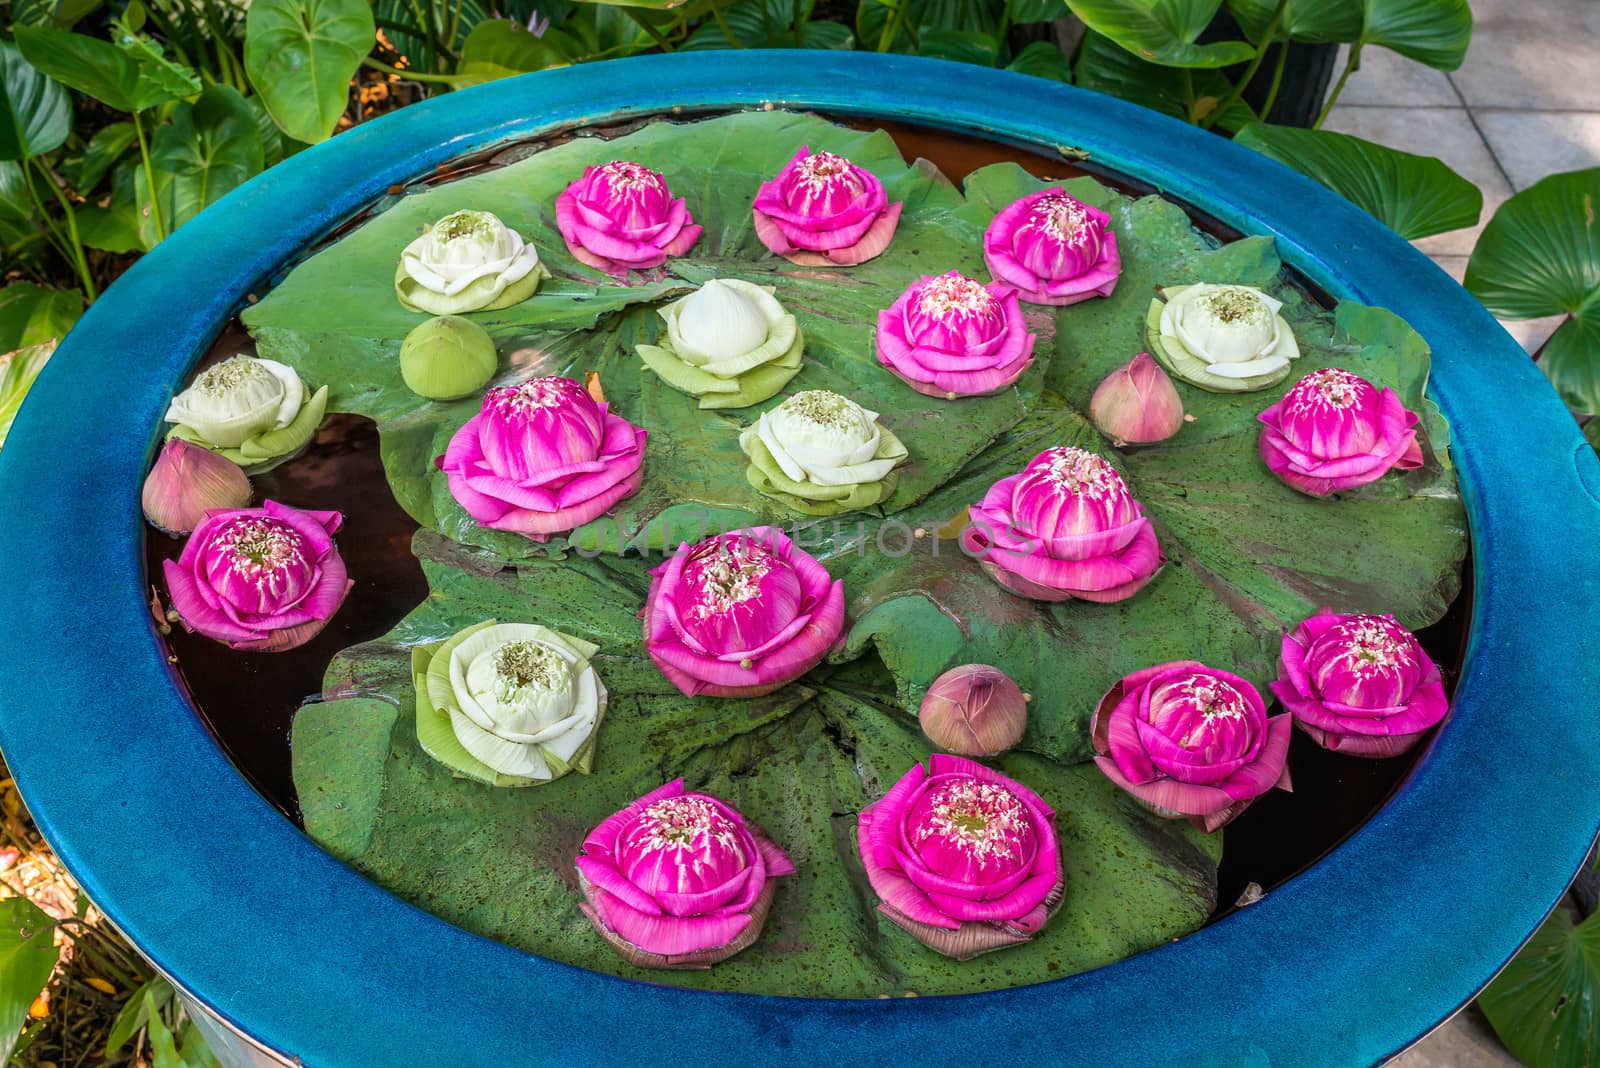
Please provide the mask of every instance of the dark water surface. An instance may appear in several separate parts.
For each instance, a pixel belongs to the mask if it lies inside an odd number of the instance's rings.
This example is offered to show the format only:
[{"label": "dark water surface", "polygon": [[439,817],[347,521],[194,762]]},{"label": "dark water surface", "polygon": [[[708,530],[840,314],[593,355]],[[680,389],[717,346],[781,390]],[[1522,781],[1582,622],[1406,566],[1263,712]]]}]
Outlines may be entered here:
[{"label": "dark water surface", "polygon": [[[337,540],[356,583],[346,602],[322,634],[302,648],[279,654],[242,654],[176,627],[167,639],[195,707],[228,756],[258,791],[297,824],[300,818],[291,777],[289,729],[297,708],[320,692],[324,668],[341,649],[382,636],[427,596],[427,584],[409,546],[416,526],[392,498],[382,467],[375,424],[359,416],[332,416],[302,456],[253,481],[258,500],[269,497],[305,508],[339,510],[347,521]],[[1216,915],[1227,914],[1250,882],[1269,890],[1327,854],[1378,810],[1413,768],[1420,748],[1393,760],[1370,760],[1328,753],[1297,730],[1289,758],[1296,792],[1271,791],[1227,828]],[[908,159],[924,156],[957,183],[975,168],[1010,160],[1043,178],[1065,178],[1086,174],[1135,195],[1151,191],[1148,185],[1080,163],[988,141],[898,124],[851,120],[851,126],[887,129]],[[1443,669],[1451,689],[1465,648],[1471,596],[1468,588],[1441,622],[1419,634],[1422,644]],[[513,149],[472,157],[459,167],[428,175],[429,184],[494,166],[527,153]],[[182,543],[151,531],[145,545],[150,576],[159,577],[162,559],[177,557]],[[236,322],[221,333],[208,359],[229,356],[249,342]],[[1225,225],[1190,210],[1197,227],[1226,241],[1239,235]],[[1332,301],[1304,279],[1295,278],[1309,296],[1326,306]]]}]

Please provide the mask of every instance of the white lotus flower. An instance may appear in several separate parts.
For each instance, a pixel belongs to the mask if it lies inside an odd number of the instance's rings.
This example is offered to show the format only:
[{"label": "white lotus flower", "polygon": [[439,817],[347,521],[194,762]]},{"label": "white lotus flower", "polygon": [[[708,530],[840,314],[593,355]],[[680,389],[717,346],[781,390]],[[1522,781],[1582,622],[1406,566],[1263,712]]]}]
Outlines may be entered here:
[{"label": "white lotus flower", "polygon": [[239,354],[201,373],[190,386],[171,400],[165,419],[191,429],[204,443],[222,449],[234,449],[260,434],[289,427],[306,401],[305,387],[294,369],[276,361]]},{"label": "white lotus flower", "polygon": [[1160,313],[1159,334],[1162,343],[1202,362],[1208,374],[1227,379],[1250,379],[1282,373],[1300,353],[1291,328],[1279,313],[1283,303],[1257,289],[1240,285],[1199,284],[1165,289],[1166,302]]},{"label": "white lotus flower", "polygon": [[667,331],[661,346],[638,345],[640,358],[668,384],[701,399],[701,408],[744,407],[773,396],[800,370],[804,340],[795,317],[785,311],[772,289],[737,279],[711,279],[694,292],[658,309]]},{"label": "white lotus flower", "polygon": [[787,477],[796,482],[809,482],[823,487],[879,482],[906,456],[903,446],[881,455],[886,433],[877,421],[879,415],[836,393],[815,390],[797,393],[761,416],[753,431]]},{"label": "white lotus flower", "polygon": [[426,690],[433,708],[447,712],[456,739],[469,755],[498,774],[534,782],[550,780],[566,772],[584,753],[606,706],[606,691],[588,661],[596,647],[538,625],[511,623],[473,627],[439,649],[427,671]]},{"label": "white lotus flower", "polygon": [[396,282],[397,295],[406,306],[440,316],[509,306],[531,296],[544,274],[537,251],[491,212],[463,210],[442,217],[402,251]]}]

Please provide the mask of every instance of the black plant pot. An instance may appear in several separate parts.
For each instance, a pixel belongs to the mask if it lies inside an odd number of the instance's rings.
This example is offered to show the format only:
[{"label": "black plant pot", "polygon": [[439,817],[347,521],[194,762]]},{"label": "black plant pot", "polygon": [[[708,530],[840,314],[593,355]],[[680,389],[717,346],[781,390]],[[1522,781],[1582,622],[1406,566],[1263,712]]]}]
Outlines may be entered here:
[{"label": "black plant pot", "polygon": [[[1309,128],[1320,112],[1331,82],[1337,57],[1338,46],[1333,44],[1312,44],[1295,42],[1290,44],[1279,91],[1269,114],[1263,116],[1267,122]],[[1257,112],[1265,101],[1272,78],[1277,46],[1273,46],[1242,95]],[[1243,39],[1243,34],[1232,14],[1223,8],[1200,38],[1202,42]],[[1242,77],[1246,65],[1225,68],[1225,72],[1232,80]]]}]

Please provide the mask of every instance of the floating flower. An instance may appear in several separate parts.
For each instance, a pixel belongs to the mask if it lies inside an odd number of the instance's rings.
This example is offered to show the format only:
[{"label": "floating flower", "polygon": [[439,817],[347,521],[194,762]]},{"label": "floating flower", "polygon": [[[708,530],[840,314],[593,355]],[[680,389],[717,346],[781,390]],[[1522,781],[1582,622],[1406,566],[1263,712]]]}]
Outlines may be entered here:
[{"label": "floating flower", "polygon": [[481,325],[459,316],[447,315],[427,320],[412,329],[403,340],[399,356],[402,379],[411,391],[428,399],[453,400],[473,395],[490,381],[498,366],[497,351],[492,338]]},{"label": "floating flower", "polygon": [[1423,461],[1416,431],[1418,415],[1406,409],[1392,389],[1381,389],[1351,372],[1329,367],[1304,376],[1286,395],[1257,416],[1263,427],[1259,442],[1260,455],[1272,471],[1293,488],[1318,497],[1372,483],[1393,468],[1405,470],[1421,467]]},{"label": "floating flower", "polygon": [[758,491],[805,515],[830,515],[869,507],[888,497],[893,485],[892,470],[907,459],[907,449],[890,431],[879,424],[877,414],[836,393],[815,390],[796,393],[760,416],[756,424],[742,431],[739,443],[751,461],[746,477]]},{"label": "floating flower", "polygon": [[1102,457],[1076,447],[1054,447],[1039,454],[1018,474],[997,481],[970,511],[970,523],[962,534],[963,546],[997,582],[1018,595],[1038,600],[1057,601],[1073,598],[1101,602],[1121,601],[1135,594],[1160,569],[1162,558],[1154,529],[1116,470]]},{"label": "floating flower", "polygon": [[694,223],[682,198],[672,198],[662,174],[636,163],[617,161],[586,168],[582,177],[569,185],[559,196],[556,203],[557,224],[571,254],[584,264],[620,277],[630,269],[643,270],[661,265],[667,258],[685,254],[699,238],[704,228]]},{"label": "floating flower", "polygon": [[787,313],[773,295],[774,289],[734,279],[711,279],[694,292],[659,309],[667,331],[660,346],[640,345],[636,348],[643,361],[668,384],[699,399],[701,409],[741,408],[774,396],[800,370],[804,340],[795,317]]},{"label": "floating flower", "polygon": [[840,156],[826,152],[813,153],[804,145],[776,177],[762,184],[753,203],[754,231],[769,250],[801,266],[849,266],[863,263],[881,254],[888,246],[898,224],[902,203],[889,203],[882,183],[875,175]]},{"label": "floating flower", "polygon": [[605,819],[588,835],[575,862],[585,903],[580,906],[599,934],[628,962],[646,968],[704,968],[746,949],[758,938],[772,906],[776,878],[794,873],[795,867],[783,851],[731,806],[707,794],[686,792],[680,778],[647,794]]},{"label": "floating flower", "polygon": [[1120,273],[1121,263],[1116,237],[1106,213],[1069,196],[1060,188],[1048,188],[1020,198],[997,213],[984,234],[984,258],[994,279],[1019,291],[1022,299],[1035,304],[1066,305],[1113,293]]},{"label": "floating flower", "polygon": [[162,562],[171,602],[185,628],[245,651],[280,652],[302,645],[319,633],[343,602],[353,584],[331,537],[343,523],[338,512],[303,511],[268,500],[261,508],[212,511],[198,524],[177,561]]},{"label": "floating flower", "polygon": [[548,782],[574,769],[587,775],[593,759],[597,727],[605,711],[607,693],[590,663],[597,646],[538,625],[489,621],[462,630],[444,643],[417,648],[413,654],[418,741],[431,756],[468,778],[502,786],[527,786]]},{"label": "floating flower", "polygon": [[929,947],[961,961],[987,951],[1031,940],[1063,898],[1065,880],[1052,810],[1031,790],[991,769],[962,757],[934,754],[928,770],[915,764],[883,798],[862,809],[858,817],[858,846],[871,887],[880,899],[879,912]]},{"label": "floating flower", "polygon": [[1096,426],[1116,443],[1142,444],[1163,441],[1175,435],[1183,424],[1183,408],[1181,398],[1169,377],[1148,354],[1142,353],[1106,377],[1097,388],[1090,401],[1089,413]]},{"label": "floating flower", "polygon": [[212,509],[240,509],[248,504],[252,493],[249,479],[236,464],[208,450],[179,439],[165,441],[142,488],[142,507],[146,518],[152,525],[169,534],[181,535],[191,532]]},{"label": "floating flower", "polygon": [[530,297],[548,273],[540,262],[537,250],[490,211],[461,210],[445,215],[403,249],[395,277],[395,294],[406,308],[435,315],[450,315],[509,307]]},{"label": "floating flower", "polygon": [[1446,715],[1448,706],[1440,671],[1412,634],[1388,615],[1339,615],[1325,607],[1282,638],[1279,679],[1269,685],[1302,730],[1325,749],[1366,757],[1390,757],[1407,751]]},{"label": "floating flower", "polygon": [[1017,745],[1025,732],[1027,717],[1027,698],[1015,681],[998,669],[988,665],[968,664],[951,669],[938,676],[926,692],[919,708],[919,720],[924,733],[936,746],[965,756],[982,757],[994,756]]},{"label": "floating flower", "polygon": [[1260,693],[1244,678],[1191,661],[1176,661],[1133,672],[1114,685],[1100,702],[1090,725],[1097,764],[1112,781],[1163,816],[1186,817],[1208,834],[1240,814],[1256,798],[1274,788],[1291,789],[1286,761],[1292,728],[1290,715],[1268,717]]},{"label": "floating flower", "polygon": [[1280,382],[1289,373],[1289,361],[1300,355],[1293,331],[1279,312],[1283,303],[1255,288],[1241,285],[1199,284],[1164,288],[1165,301],[1153,299],[1147,319],[1150,349],[1171,373],[1187,382],[1213,392],[1246,392],[1260,390]]},{"label": "floating flower", "polygon": [[437,464],[446,475],[451,494],[481,526],[519,533],[539,542],[593,520],[639,488],[647,432],[614,414],[572,379],[549,375],[487,392],[480,411],[457,431]]},{"label": "floating flower", "polygon": [[277,361],[240,354],[214,365],[199,375],[190,386],[172,399],[164,418],[175,425],[170,435],[220,454],[251,473],[263,472],[286,460],[309,443],[325,415],[329,389],[324,385],[307,399],[305,387],[295,370]]},{"label": "floating flower", "polygon": [[832,579],[823,566],[774,527],[757,527],[714,536],[691,547],[684,543],[667,561],[653,570],[643,615],[645,650],[667,678],[686,696],[755,697],[777,689],[815,667],[843,633],[843,583]]},{"label": "floating flower", "polygon": [[1036,336],[1026,328],[1016,292],[1000,283],[982,284],[953,271],[936,277],[925,276],[906,290],[889,308],[879,313],[875,345],[879,362],[921,394],[949,399],[996,393],[1014,383],[1032,364]]}]

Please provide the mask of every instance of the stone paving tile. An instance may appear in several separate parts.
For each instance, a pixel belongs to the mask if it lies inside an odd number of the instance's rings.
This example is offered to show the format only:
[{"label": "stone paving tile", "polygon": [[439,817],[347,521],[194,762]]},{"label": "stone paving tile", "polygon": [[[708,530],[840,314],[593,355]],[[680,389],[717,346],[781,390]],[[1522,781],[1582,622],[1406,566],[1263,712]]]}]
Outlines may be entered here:
[{"label": "stone paving tile", "polygon": [[1388,1068],[1517,1068],[1519,1062],[1502,1048],[1488,1023],[1474,1007],[1470,1007],[1454,1017],[1409,1050],[1388,1062]]},{"label": "stone paving tile", "polygon": [[1473,0],[1474,34],[1470,49],[1461,69],[1450,76],[1468,106],[1600,110],[1600,60],[1600,4],[1590,0]]},{"label": "stone paving tile", "polygon": [[1469,256],[1483,223],[1498,204],[1511,195],[1512,189],[1490,150],[1464,108],[1345,106],[1341,104],[1331,113],[1325,127],[1414,153],[1435,156],[1480,188],[1484,196],[1484,211],[1478,226],[1422,239],[1416,243],[1419,249],[1431,255]]},{"label": "stone paving tile", "polygon": [[[1473,108],[1472,113],[1489,147],[1518,191],[1553,173],[1600,166],[1600,111],[1590,112]],[[1595,81],[1600,82],[1600,41],[1596,41],[1592,58]]]},{"label": "stone paving tile", "polygon": [[[1386,106],[1459,107],[1463,103],[1446,74],[1382,48],[1363,49],[1360,68],[1348,80],[1337,106]],[[1349,46],[1341,46],[1335,66],[1335,72],[1343,69]]]}]

